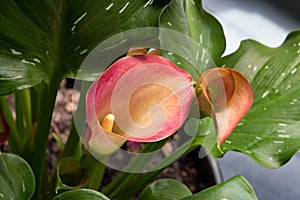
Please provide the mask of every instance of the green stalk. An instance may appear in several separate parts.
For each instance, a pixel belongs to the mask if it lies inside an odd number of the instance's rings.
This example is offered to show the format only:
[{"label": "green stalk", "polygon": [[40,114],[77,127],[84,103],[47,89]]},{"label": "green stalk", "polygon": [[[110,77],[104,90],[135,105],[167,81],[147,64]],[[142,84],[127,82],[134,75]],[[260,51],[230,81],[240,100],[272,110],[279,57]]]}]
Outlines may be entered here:
[{"label": "green stalk", "polygon": [[[61,157],[58,159],[61,159],[67,157],[72,157],[77,160],[79,160],[82,154],[81,147],[81,143],[73,120],[72,121],[72,126],[71,124],[70,134],[68,138],[67,142],[64,147]],[[50,185],[49,183],[49,188],[48,199],[52,199],[55,195],[56,193],[57,175],[56,177],[57,171],[57,169],[56,168],[54,174],[51,178]]]},{"label": "green stalk", "polygon": [[69,136],[67,141],[64,147],[64,149],[62,153],[61,158],[66,157],[72,156],[74,159],[79,160],[82,154],[81,149],[81,142],[75,126],[74,121],[73,119],[72,122],[72,123]]},{"label": "green stalk", "polygon": [[[66,154],[71,152],[69,152],[68,147],[72,148],[71,143],[75,142],[75,138],[79,149],[81,154],[81,142],[79,138],[79,133],[78,135],[77,131],[81,131],[80,132],[85,130],[86,116],[86,103],[85,98],[87,91],[90,87],[92,83],[90,82],[83,81],[81,85],[80,94],[80,99],[78,103],[78,108],[76,112],[74,113],[73,120],[74,126],[72,127],[76,130],[73,131],[76,132],[76,136],[72,135],[71,135],[65,148]],[[81,165],[87,170],[88,174],[88,181],[86,187],[91,189],[98,190],[100,187],[105,170],[106,166],[102,163],[97,160],[93,157],[91,155],[87,154],[88,155],[81,155]],[[68,146],[69,141],[70,139],[70,146]],[[74,152],[76,154],[72,156],[79,156]],[[74,150],[74,145],[73,148]]]},{"label": "green stalk", "polygon": [[97,190],[99,189],[101,184],[102,180],[105,170],[106,166],[102,163],[97,160],[93,157],[91,155],[87,154],[88,155],[83,155],[80,161],[82,167],[87,170],[88,176],[88,178],[87,183],[85,187],[90,189]]},{"label": "green stalk", "polygon": [[17,153],[18,154],[20,153],[21,139],[18,132],[15,121],[14,120],[10,109],[7,101],[5,97],[4,96],[0,96],[0,105],[2,112],[4,118],[8,125],[10,129],[10,133],[9,140],[8,138],[10,148],[13,153]]},{"label": "green stalk", "polygon": [[35,175],[36,181],[36,188],[33,199],[37,199],[44,198],[40,194],[42,190],[42,185],[45,167],[46,150],[47,146],[49,131],[51,123],[54,106],[57,92],[60,81],[53,81],[48,85],[44,83],[43,88],[43,93],[39,99],[39,103],[41,108],[38,114],[38,122],[37,131],[35,136],[34,147],[34,151],[32,164],[32,168]]},{"label": "green stalk", "polygon": [[91,189],[98,190],[99,190],[103,177],[105,171],[105,167],[107,167],[98,161],[98,163],[93,164],[93,168],[89,170],[89,179],[87,184],[86,187]]},{"label": "green stalk", "polygon": [[[130,185],[138,179],[141,175],[141,173],[133,173],[125,172],[129,170],[140,169],[147,167],[147,163],[151,161],[151,158],[147,157],[145,157],[142,155],[138,155],[129,163],[124,172],[119,173],[117,177],[108,185],[104,188],[103,188],[102,192],[112,198],[112,197],[116,197]],[[165,144],[167,140],[163,140],[158,142],[152,143],[148,143],[141,153],[145,153],[154,151],[160,148]]]},{"label": "green stalk", "polygon": [[[168,165],[170,159],[175,156],[175,158],[178,154],[180,155],[184,155],[191,151],[193,149],[200,145],[202,140],[198,139],[194,139],[192,143],[188,142],[183,145],[172,153],[168,158],[166,158],[160,162],[154,167],[158,169],[159,170],[152,171],[145,174],[137,179],[136,179],[134,183],[129,185],[121,185],[120,188],[116,188],[116,192],[114,190],[111,195],[113,197],[117,197],[118,200],[124,200],[128,199],[139,191],[147,185],[152,180],[164,170]],[[122,187],[126,187],[126,192],[122,193],[122,197],[117,193],[118,191],[122,191]],[[164,166],[162,167],[159,166]]]},{"label": "green stalk", "polygon": [[25,160],[30,161],[31,157],[32,149],[33,147],[32,140],[34,136],[32,130],[32,116],[31,99],[30,88],[19,91],[17,91],[15,95],[16,120],[17,127],[18,129],[19,135],[22,139],[21,149],[20,154]]},{"label": "green stalk", "polygon": [[79,160],[80,157],[82,152],[81,151],[81,142],[80,140],[78,131],[83,131],[84,129],[86,119],[85,116],[86,107],[85,104],[85,96],[87,91],[91,84],[92,83],[83,81],[81,86],[80,93],[80,98],[78,104],[78,108],[74,113],[72,121],[72,124],[69,137],[63,151],[62,156],[62,157],[69,156],[73,156],[74,158]]},{"label": "green stalk", "polygon": [[27,89],[23,90],[22,90],[23,110],[24,118],[23,116],[25,123],[26,130],[27,136],[31,131],[32,120],[31,105],[31,101],[30,88]]},{"label": "green stalk", "polygon": [[[67,141],[64,147],[62,154],[60,158],[61,159],[65,157],[72,157],[77,160],[85,160],[82,158],[86,156],[87,155],[83,155],[81,150],[82,144],[79,136],[78,131],[82,131],[85,124],[85,98],[84,98],[87,91],[91,84],[92,83],[86,82],[82,82],[80,93],[80,98],[78,104],[78,109],[74,112],[69,136]],[[94,169],[90,169],[91,171],[89,175],[91,177],[93,173],[93,180],[88,180],[88,187],[95,188],[99,185],[100,185],[105,168],[99,164],[99,167],[97,162],[96,165]],[[57,184],[56,169],[54,174],[55,174],[52,178],[50,184],[48,198],[51,199],[55,196],[56,184]],[[95,172],[97,172],[97,170],[100,175],[96,176],[94,176]],[[98,181],[95,180],[96,177],[98,177]],[[86,168],[88,171],[87,167]]]},{"label": "green stalk", "polygon": [[16,118],[16,122],[19,133],[22,138],[27,136],[30,133],[31,129],[32,122],[31,103],[30,88],[19,91],[18,90],[15,94],[15,98]]},{"label": "green stalk", "polygon": [[152,180],[162,172],[165,168],[163,168],[158,170],[149,172],[145,175],[140,177],[135,184],[133,184],[129,187],[128,188],[121,196],[116,199],[120,200],[126,200],[131,198],[129,197],[131,197],[139,191],[146,187]]},{"label": "green stalk", "polygon": [[[131,185],[135,185],[131,183],[135,182],[138,178],[139,178],[143,175],[140,173],[125,173],[125,180],[123,181],[118,181],[119,184],[115,188],[115,190],[111,192],[108,196],[113,199],[120,197],[120,194],[124,191],[126,190],[127,193],[127,189],[130,188]],[[104,191],[103,193],[105,193]]]},{"label": "green stalk", "polygon": [[23,105],[22,91],[17,91],[15,94],[15,103],[16,119],[16,124],[18,131],[20,135],[20,137],[24,138],[25,134],[24,132],[25,128],[23,118]]}]

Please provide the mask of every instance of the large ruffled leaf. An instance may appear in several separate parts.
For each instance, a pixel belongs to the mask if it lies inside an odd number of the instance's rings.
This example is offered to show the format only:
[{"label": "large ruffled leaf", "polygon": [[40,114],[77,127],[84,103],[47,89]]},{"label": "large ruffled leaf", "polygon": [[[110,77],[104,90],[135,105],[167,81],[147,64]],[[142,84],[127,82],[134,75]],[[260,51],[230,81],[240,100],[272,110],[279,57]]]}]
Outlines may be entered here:
[{"label": "large ruffled leaf", "polygon": [[156,26],[162,6],[157,6],[153,1],[139,0],[132,1],[120,0],[87,1],[83,0],[69,1],[65,0],[59,1],[45,0],[47,1],[28,0],[24,1],[20,0],[8,0],[0,2],[0,95],[8,94],[16,90],[29,87],[37,84],[42,81],[49,82],[53,80],[59,81],[65,77],[75,77],[82,61],[89,52],[97,45],[108,37],[128,29],[140,27]]},{"label": "large ruffled leaf", "polygon": [[27,200],[31,198],[33,194],[35,187],[35,182],[33,173],[29,165],[20,157],[14,154],[6,153],[0,153],[0,200],[12,199]]},{"label": "large ruffled leaf", "polygon": [[269,48],[257,42],[251,40],[243,41],[239,49],[234,53],[224,58],[219,64],[234,68],[246,76],[251,84],[254,94],[254,100],[253,105],[249,112],[222,146],[223,151],[233,150],[237,150],[247,154],[257,162],[263,166],[273,168],[278,167],[287,162],[300,147],[300,98],[300,87],[299,83],[300,79],[299,73],[300,63],[300,31],[295,31],[289,35],[284,43],[280,46],[276,48]]},{"label": "large ruffled leaf", "polygon": [[170,49],[170,46],[177,46],[171,49],[177,49],[177,52],[171,52],[163,51],[162,55],[169,58],[180,67],[188,71],[196,80],[204,69],[209,67],[214,66],[213,60],[219,60],[225,49],[225,39],[223,30],[220,24],[215,18],[202,9],[201,0],[174,0],[165,8],[160,17],[159,26],[161,28],[170,29],[182,34],[182,36],[175,34],[170,34],[167,32],[161,31],[161,39],[162,47],[166,47],[166,49]]}]

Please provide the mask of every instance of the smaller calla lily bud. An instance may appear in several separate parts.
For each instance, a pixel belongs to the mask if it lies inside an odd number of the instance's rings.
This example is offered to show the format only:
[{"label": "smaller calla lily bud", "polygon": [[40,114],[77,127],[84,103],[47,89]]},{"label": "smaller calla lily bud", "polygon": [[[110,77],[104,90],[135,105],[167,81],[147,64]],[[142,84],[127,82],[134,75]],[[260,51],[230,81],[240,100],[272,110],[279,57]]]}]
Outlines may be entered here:
[{"label": "smaller calla lily bud", "polygon": [[161,55],[161,53],[160,49],[150,49],[147,54],[152,55],[159,55],[157,56]]},{"label": "smaller calla lily bud", "polygon": [[9,127],[2,114],[1,109],[0,111],[0,145],[1,145],[8,139],[10,132]]},{"label": "smaller calla lily bud", "polygon": [[148,53],[146,50],[147,49],[145,49],[141,47],[133,47],[129,49],[127,55],[128,56],[135,56],[148,54],[151,55],[156,55],[160,56],[161,54],[160,50],[158,49],[154,49],[154,48],[149,49]]},{"label": "smaller calla lily bud", "polygon": [[113,63],[89,89],[86,98],[86,109],[87,123],[88,127],[83,140],[87,148],[92,154],[103,155],[111,154],[121,146],[125,141],[142,142],[153,142],[161,140],[168,137],[177,131],[182,125],[187,117],[194,96],[193,81],[191,75],[179,68],[166,58],[154,55],[134,55],[134,53]]},{"label": "smaller calla lily bud", "polygon": [[134,48],[130,48],[127,53],[127,56],[132,56],[143,55],[147,54],[147,52],[144,48],[138,47],[132,47]]},{"label": "smaller calla lily bud", "polygon": [[200,109],[206,116],[211,116],[214,122],[218,137],[217,145],[220,147],[221,143],[225,141],[228,136],[229,136],[240,121],[245,115],[251,107],[253,99],[253,94],[251,86],[247,80],[242,74],[235,70],[230,68],[213,68],[204,72],[198,79],[196,85],[196,92],[199,104]]}]

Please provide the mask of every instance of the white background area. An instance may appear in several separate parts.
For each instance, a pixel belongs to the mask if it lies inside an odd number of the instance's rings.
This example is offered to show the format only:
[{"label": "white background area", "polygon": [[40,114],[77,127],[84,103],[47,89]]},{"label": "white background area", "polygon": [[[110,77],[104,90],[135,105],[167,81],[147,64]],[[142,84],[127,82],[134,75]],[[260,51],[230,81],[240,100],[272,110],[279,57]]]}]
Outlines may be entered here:
[{"label": "white background area", "polygon": [[[300,28],[300,21],[288,15],[288,12],[272,5],[272,1],[254,0],[249,1],[235,0],[203,0],[203,3],[205,10],[214,15],[222,25],[225,33],[227,45],[225,55],[234,52],[238,47],[241,41],[247,39],[254,39],[268,46],[273,47],[279,46],[284,40],[289,32]],[[300,7],[299,12],[300,14]]]}]

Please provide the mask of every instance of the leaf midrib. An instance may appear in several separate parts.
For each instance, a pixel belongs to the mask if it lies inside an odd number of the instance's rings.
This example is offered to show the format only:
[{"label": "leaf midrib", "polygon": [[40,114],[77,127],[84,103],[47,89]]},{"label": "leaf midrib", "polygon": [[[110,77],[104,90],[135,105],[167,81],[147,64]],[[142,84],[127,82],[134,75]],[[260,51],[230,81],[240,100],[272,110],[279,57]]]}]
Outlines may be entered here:
[{"label": "leaf midrib", "polygon": [[[61,79],[64,77],[64,63],[63,59],[65,55],[64,48],[65,50],[67,32],[65,20],[66,20],[66,9],[69,1],[65,0],[61,1],[57,0],[58,1],[55,1],[56,12],[52,22],[51,31],[48,36],[49,37],[49,41],[51,41],[51,37],[53,38],[50,47],[52,47],[50,50],[49,55],[47,58],[49,65],[50,72],[49,70],[48,72],[48,77],[51,79],[48,81],[52,81],[56,80]],[[53,69],[52,71],[50,70]]]}]

